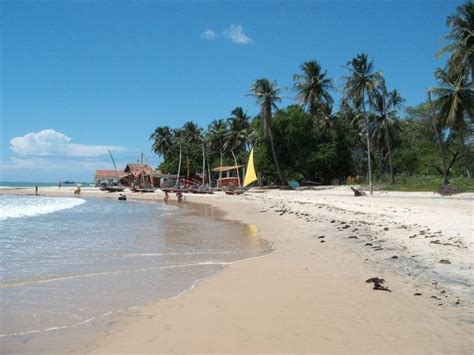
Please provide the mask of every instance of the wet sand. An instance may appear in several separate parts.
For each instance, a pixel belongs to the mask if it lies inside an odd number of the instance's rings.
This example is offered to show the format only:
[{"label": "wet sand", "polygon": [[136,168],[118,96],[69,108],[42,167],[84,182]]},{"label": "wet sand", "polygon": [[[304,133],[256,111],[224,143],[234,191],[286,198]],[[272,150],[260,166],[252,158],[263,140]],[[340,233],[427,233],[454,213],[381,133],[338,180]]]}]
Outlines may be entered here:
[{"label": "wet sand", "polygon": [[[79,351],[103,353],[122,352],[206,352],[310,352],[314,353],[331,352],[359,353],[378,352],[425,353],[472,353],[474,329],[472,286],[473,210],[473,194],[465,194],[447,198],[425,193],[378,193],[374,196],[355,198],[346,187],[314,191],[269,191],[262,194],[249,193],[241,196],[228,196],[220,194],[210,196],[188,195],[187,201],[205,202],[224,211],[227,218],[255,225],[261,237],[273,243],[274,250],[271,254],[233,264],[223,272],[203,281],[193,290],[177,298],[163,301],[120,314],[101,327],[102,331],[87,339],[88,346]],[[374,284],[365,281],[374,277],[385,279],[382,285],[392,291],[374,290]],[[134,195],[147,199],[161,199],[160,194],[150,195]],[[92,196],[103,196],[102,192],[91,192]]]}]

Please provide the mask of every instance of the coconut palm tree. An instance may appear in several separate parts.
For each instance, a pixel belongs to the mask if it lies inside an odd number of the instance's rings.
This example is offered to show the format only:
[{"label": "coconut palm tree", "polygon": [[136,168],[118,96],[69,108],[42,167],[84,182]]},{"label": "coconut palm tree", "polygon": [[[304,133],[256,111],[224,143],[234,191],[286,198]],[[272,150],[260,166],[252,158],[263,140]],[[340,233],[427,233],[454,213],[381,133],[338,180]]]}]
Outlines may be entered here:
[{"label": "coconut palm tree", "polygon": [[395,90],[388,92],[384,84],[375,93],[373,99],[373,104],[375,120],[374,128],[372,132],[372,137],[375,142],[379,143],[382,153],[386,147],[389,161],[390,178],[391,184],[395,183],[394,178],[392,158],[392,149],[394,137],[397,131],[402,130],[397,115],[397,110],[401,108],[404,101],[399,92]]},{"label": "coconut palm tree", "polygon": [[369,59],[367,54],[360,54],[347,63],[347,68],[350,72],[350,76],[344,78],[345,82],[343,88],[344,94],[347,101],[352,103],[357,112],[362,115],[362,116],[365,121],[365,130],[367,145],[368,169],[370,194],[373,194],[372,180],[371,157],[370,126],[370,120],[366,110],[366,104],[370,105],[373,101],[374,94],[379,86],[383,81],[383,75],[379,72],[375,72],[374,69],[373,61]]},{"label": "coconut palm tree", "polygon": [[[434,104],[438,109],[436,120],[433,127],[450,128],[460,135],[463,148],[465,152],[465,145],[464,140],[467,127],[466,122],[469,118],[471,122],[474,116],[474,90],[472,84],[467,82],[467,78],[461,75],[451,74],[441,69],[437,69],[435,75],[440,85],[437,87],[430,89],[430,93],[435,97]],[[466,174],[470,176],[469,164],[466,160]]]},{"label": "coconut palm tree", "polygon": [[263,125],[263,131],[265,138],[268,134],[273,157],[280,183],[281,186],[285,185],[285,180],[283,177],[278,160],[273,140],[273,136],[271,128],[272,114],[272,108],[277,109],[276,103],[281,101],[282,97],[279,95],[280,89],[277,85],[276,81],[271,82],[267,79],[263,78],[261,79],[257,79],[252,86],[250,94],[254,96],[258,105],[260,105],[261,111],[261,117]]},{"label": "coconut palm tree", "polygon": [[182,136],[185,142],[191,144],[197,144],[201,142],[201,128],[195,123],[191,121],[187,121],[183,126],[182,131]]},{"label": "coconut palm tree", "polygon": [[221,170],[219,173],[219,179],[222,179],[222,170],[224,149],[228,128],[227,122],[222,119],[218,119],[220,120],[215,120],[209,125],[207,133],[207,139],[210,145],[213,150],[219,151],[220,159],[220,164]]},{"label": "coconut palm tree", "polygon": [[460,76],[452,75],[441,69],[436,69],[435,76],[440,85],[430,90],[435,99],[435,103],[439,108],[438,116],[439,122],[462,135],[466,128],[466,118],[470,116],[471,120],[474,116],[474,90],[471,83],[468,83],[466,79]]},{"label": "coconut palm tree", "polygon": [[186,151],[187,173],[187,178],[190,179],[190,167],[191,161],[190,156],[190,149],[192,145],[200,144],[202,140],[201,132],[201,128],[195,123],[191,121],[187,121],[183,126],[181,130],[181,135],[180,133],[181,140]]},{"label": "coconut palm tree", "polygon": [[227,119],[227,124],[228,130],[226,134],[226,148],[231,147],[235,151],[240,152],[246,150],[250,141],[250,117],[245,113],[241,107],[236,107],[232,112],[231,117]]},{"label": "coconut palm tree", "polygon": [[294,84],[293,89],[297,95],[297,99],[303,107],[307,107],[311,115],[319,125],[329,122],[333,103],[334,101],[329,91],[334,89],[333,80],[326,77],[328,71],[322,71],[320,64],[314,60],[312,61],[306,62],[301,65],[301,74],[296,74],[293,76]]},{"label": "coconut palm tree", "polygon": [[157,155],[162,156],[166,159],[168,153],[173,145],[173,133],[169,126],[164,126],[162,127],[157,127],[153,133],[151,134],[149,139],[153,141],[152,149]]},{"label": "coconut palm tree", "polygon": [[240,187],[240,177],[237,160],[235,152],[239,153],[246,150],[247,145],[250,141],[249,132],[250,134],[250,118],[246,114],[241,107],[237,107],[232,111],[231,116],[227,121],[228,129],[225,139],[224,150],[230,151],[233,157],[236,168],[237,177]]},{"label": "coconut palm tree", "polygon": [[449,74],[455,76],[460,75],[468,77],[470,72],[471,78],[471,82],[474,82],[474,4],[471,0],[456,8],[456,14],[447,17],[446,25],[451,28],[451,32],[443,38],[450,41],[450,43],[438,51],[438,56],[447,53],[451,54],[447,65]]}]

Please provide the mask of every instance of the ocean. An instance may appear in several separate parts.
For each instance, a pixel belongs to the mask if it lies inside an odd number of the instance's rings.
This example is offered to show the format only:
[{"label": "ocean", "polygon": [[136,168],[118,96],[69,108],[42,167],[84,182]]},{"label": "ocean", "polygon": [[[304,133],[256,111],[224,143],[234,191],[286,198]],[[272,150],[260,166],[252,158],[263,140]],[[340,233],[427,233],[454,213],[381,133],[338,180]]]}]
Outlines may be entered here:
[{"label": "ocean", "polygon": [[199,210],[188,206],[175,206],[159,203],[61,197],[23,196],[0,195],[0,311],[2,315],[0,325],[0,341],[14,337],[37,336],[43,333],[81,326],[94,320],[158,300],[177,296],[193,287],[200,280],[214,274],[237,260],[259,256],[270,252],[270,246],[256,235],[253,227],[225,221],[214,216],[216,210],[202,205]]},{"label": "ocean", "polygon": [[[23,188],[29,188],[37,186],[40,187],[57,187],[60,181],[56,182],[18,182],[0,181],[0,189]],[[96,185],[92,182],[76,182],[69,184],[64,184],[64,182],[62,182],[62,186],[74,186],[78,185],[85,186],[94,186]]]}]

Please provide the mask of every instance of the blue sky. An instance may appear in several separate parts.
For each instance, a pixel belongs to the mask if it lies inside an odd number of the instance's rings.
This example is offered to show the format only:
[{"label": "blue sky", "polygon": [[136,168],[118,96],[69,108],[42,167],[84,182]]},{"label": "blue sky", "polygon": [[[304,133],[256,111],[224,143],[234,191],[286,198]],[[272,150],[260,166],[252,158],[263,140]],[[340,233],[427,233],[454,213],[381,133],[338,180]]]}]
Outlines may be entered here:
[{"label": "blue sky", "polygon": [[120,167],[135,160],[142,151],[153,166],[160,161],[151,151],[148,137],[157,126],[166,125],[178,127],[190,119],[205,127],[214,119],[228,117],[233,108],[240,105],[251,115],[257,114],[258,108],[247,94],[253,80],[264,77],[275,81],[284,89],[282,107],[293,103],[292,78],[304,61],[317,59],[339,85],[346,72],[343,65],[358,53],[367,52],[375,61],[376,69],[384,72],[389,88],[398,89],[407,100],[407,105],[416,105],[426,98],[426,89],[434,84],[433,70],[444,63],[434,58],[434,54],[443,44],[440,37],[446,33],[445,20],[463,1],[244,1],[226,2],[116,1],[42,2],[0,1],[1,31],[1,95],[0,181],[56,181],[70,179],[92,181],[96,168],[113,168],[106,147],[111,149]]}]

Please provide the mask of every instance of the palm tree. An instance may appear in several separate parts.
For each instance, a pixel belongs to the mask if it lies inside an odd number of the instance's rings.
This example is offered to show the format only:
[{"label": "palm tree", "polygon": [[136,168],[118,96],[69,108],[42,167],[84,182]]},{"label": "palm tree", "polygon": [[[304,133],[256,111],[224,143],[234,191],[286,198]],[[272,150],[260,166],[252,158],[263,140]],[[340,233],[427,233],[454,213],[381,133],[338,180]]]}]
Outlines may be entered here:
[{"label": "palm tree", "polygon": [[187,121],[183,126],[182,130],[182,134],[184,141],[190,144],[196,143],[194,144],[200,143],[201,139],[201,128],[195,123],[191,121]]},{"label": "palm tree", "polygon": [[373,100],[373,104],[375,116],[375,126],[372,133],[372,136],[376,142],[378,142],[382,149],[386,147],[389,161],[390,179],[392,184],[395,182],[394,179],[392,157],[392,145],[396,131],[400,131],[401,127],[397,115],[397,110],[402,107],[404,100],[396,89],[388,93],[384,84],[375,93]]},{"label": "palm tree", "polygon": [[222,168],[223,162],[224,146],[228,129],[228,126],[226,121],[222,119],[218,119],[220,120],[215,120],[209,125],[207,133],[207,139],[212,149],[219,151],[220,159],[220,165],[221,169],[219,173],[219,182],[222,178]]},{"label": "palm tree", "polygon": [[179,187],[180,181],[181,166],[182,160],[182,152],[183,138],[182,129],[174,129],[173,132],[173,144],[175,144],[179,146],[179,151],[178,166],[176,183],[176,187]]},{"label": "palm tree", "polygon": [[472,82],[474,82],[474,4],[471,0],[457,7],[455,15],[448,16],[446,23],[447,26],[451,28],[451,32],[443,38],[452,42],[439,50],[437,54],[439,56],[446,53],[451,54],[447,65],[449,74],[454,76],[461,75],[467,78],[470,72]]},{"label": "palm tree", "polygon": [[162,156],[166,159],[167,155],[171,148],[173,144],[173,133],[169,126],[164,126],[162,127],[157,127],[153,133],[151,134],[149,139],[153,141],[152,149],[157,155]]},{"label": "palm tree", "polygon": [[474,115],[474,91],[471,83],[468,83],[466,79],[462,77],[452,75],[445,71],[440,69],[436,69],[435,76],[441,86],[429,89],[435,98],[435,102],[439,107],[438,119],[446,126],[453,129],[457,132],[461,134],[466,130],[466,117],[468,116],[472,118]]},{"label": "palm tree", "polygon": [[271,128],[272,112],[272,108],[277,109],[276,103],[281,101],[282,97],[279,95],[280,89],[275,81],[271,82],[267,79],[257,79],[252,86],[250,94],[255,97],[257,104],[259,104],[261,108],[261,117],[263,124],[264,137],[268,135],[273,157],[280,183],[280,185],[285,185],[285,181],[282,174],[275,149],[273,140],[273,136]]},{"label": "palm tree", "polygon": [[333,103],[333,99],[329,91],[333,89],[333,80],[326,77],[328,71],[322,71],[320,64],[314,60],[312,61],[306,62],[301,65],[301,74],[296,74],[293,76],[294,84],[293,89],[297,94],[297,99],[302,106],[308,108],[311,115],[318,123],[329,122]]},{"label": "palm tree", "polygon": [[202,139],[201,133],[201,129],[198,125],[191,121],[187,121],[183,126],[181,130],[181,138],[187,153],[186,155],[187,167],[187,177],[189,180],[190,174],[190,167],[191,161],[189,155],[189,150],[191,145],[196,144],[200,144]]},{"label": "palm tree", "polygon": [[370,193],[373,194],[372,180],[371,163],[370,123],[369,116],[367,113],[366,108],[366,103],[370,105],[373,101],[374,94],[383,80],[382,73],[374,71],[373,60],[369,61],[367,54],[360,54],[347,63],[347,68],[350,72],[351,76],[345,77],[345,83],[343,89],[346,99],[351,102],[354,107],[363,117],[365,121],[365,126],[367,145],[368,167],[369,183]]},{"label": "palm tree", "polygon": [[232,116],[227,120],[228,128],[227,133],[225,137],[224,150],[229,150],[233,157],[236,169],[239,186],[241,185],[237,159],[235,154],[236,150],[238,153],[246,150],[247,145],[249,142],[249,135],[250,125],[249,118],[246,114],[241,107],[237,107],[231,112]]},{"label": "palm tree", "polygon": [[[434,103],[439,110],[436,119],[435,127],[446,127],[452,129],[460,135],[464,151],[465,149],[464,138],[467,126],[466,121],[468,117],[472,120],[474,116],[474,91],[472,83],[468,83],[466,77],[459,75],[452,75],[448,72],[438,69],[435,74],[440,86],[430,89],[430,94],[433,94],[435,99]],[[466,171],[468,176],[470,176],[469,165],[466,160]]]}]

